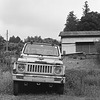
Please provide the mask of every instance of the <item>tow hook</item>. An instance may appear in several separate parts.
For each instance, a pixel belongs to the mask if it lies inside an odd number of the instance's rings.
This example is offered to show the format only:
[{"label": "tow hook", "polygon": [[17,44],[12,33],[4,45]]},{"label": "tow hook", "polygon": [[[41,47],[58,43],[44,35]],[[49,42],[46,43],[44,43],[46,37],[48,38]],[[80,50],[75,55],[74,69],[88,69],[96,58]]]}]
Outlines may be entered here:
[{"label": "tow hook", "polygon": [[37,85],[41,85],[41,83],[37,83]]},{"label": "tow hook", "polygon": [[24,86],[28,86],[28,82],[26,82],[25,81]]},{"label": "tow hook", "polygon": [[49,84],[49,87],[52,88],[53,86],[53,84]]}]

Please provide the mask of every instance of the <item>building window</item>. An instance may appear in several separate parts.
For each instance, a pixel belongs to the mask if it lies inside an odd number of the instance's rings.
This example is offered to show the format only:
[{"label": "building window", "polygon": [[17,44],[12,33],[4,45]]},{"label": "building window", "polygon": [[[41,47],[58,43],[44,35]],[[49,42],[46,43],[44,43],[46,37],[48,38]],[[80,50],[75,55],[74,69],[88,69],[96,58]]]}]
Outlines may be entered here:
[{"label": "building window", "polygon": [[95,54],[96,52],[96,50],[94,42],[76,42],[76,52],[83,52],[87,54]]}]

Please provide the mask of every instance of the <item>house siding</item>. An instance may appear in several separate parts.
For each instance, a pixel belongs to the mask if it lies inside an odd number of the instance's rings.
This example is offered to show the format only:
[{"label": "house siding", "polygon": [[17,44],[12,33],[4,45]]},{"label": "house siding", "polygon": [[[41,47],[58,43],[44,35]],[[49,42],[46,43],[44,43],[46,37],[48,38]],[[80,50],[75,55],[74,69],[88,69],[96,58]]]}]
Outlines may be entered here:
[{"label": "house siding", "polygon": [[75,43],[71,44],[62,44],[62,53],[67,53],[65,54],[74,53],[76,52],[76,47]]},{"label": "house siding", "polygon": [[66,38],[68,37],[64,38],[66,37],[62,38],[62,43],[70,43],[83,42],[94,42],[100,40],[100,37],[75,37],[77,38],[73,37],[75,38],[70,37]]},{"label": "house siding", "polygon": [[100,31],[69,31],[67,32],[60,32],[59,36],[61,36],[61,43],[62,53],[65,52],[67,54],[75,53],[79,52],[92,53],[97,53],[96,50],[94,43],[99,40],[100,40]]}]

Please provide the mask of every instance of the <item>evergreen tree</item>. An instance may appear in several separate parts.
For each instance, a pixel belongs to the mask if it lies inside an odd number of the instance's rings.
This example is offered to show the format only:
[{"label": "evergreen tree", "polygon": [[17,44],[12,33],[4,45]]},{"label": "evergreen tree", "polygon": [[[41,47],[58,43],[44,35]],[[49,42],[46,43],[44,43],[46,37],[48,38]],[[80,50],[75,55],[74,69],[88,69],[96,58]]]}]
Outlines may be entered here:
[{"label": "evergreen tree", "polygon": [[90,9],[88,3],[88,1],[85,1],[85,4],[83,10],[83,16],[84,16],[89,13]]},{"label": "evergreen tree", "polygon": [[79,21],[76,16],[75,16],[73,11],[69,12],[69,16],[68,14],[67,18],[64,30],[62,31],[96,31],[100,30],[100,13],[96,12],[92,12],[94,11],[90,12],[90,9],[87,1],[85,1],[85,4],[83,10],[83,15]]},{"label": "evergreen tree", "polygon": [[3,49],[5,44],[4,43],[5,41],[3,37],[1,35],[0,38],[0,50],[2,50]]},{"label": "evergreen tree", "polygon": [[21,42],[20,36],[19,38],[18,35],[15,39],[15,43],[17,43]]},{"label": "evergreen tree", "polygon": [[74,15],[74,11],[69,12],[69,15],[67,17],[67,18],[65,26],[64,31],[76,31],[77,29],[78,20],[76,16]]},{"label": "evergreen tree", "polygon": [[9,42],[15,43],[15,38],[16,40],[15,36],[11,36],[13,37],[10,37]]},{"label": "evergreen tree", "polygon": [[84,16],[82,16],[79,22],[78,27],[78,31],[95,31],[100,30],[100,14],[96,12],[90,12],[88,13]]},{"label": "evergreen tree", "polygon": [[12,36],[11,38],[10,36],[9,42],[16,43],[22,42],[22,41],[19,36],[15,37],[16,36]]}]

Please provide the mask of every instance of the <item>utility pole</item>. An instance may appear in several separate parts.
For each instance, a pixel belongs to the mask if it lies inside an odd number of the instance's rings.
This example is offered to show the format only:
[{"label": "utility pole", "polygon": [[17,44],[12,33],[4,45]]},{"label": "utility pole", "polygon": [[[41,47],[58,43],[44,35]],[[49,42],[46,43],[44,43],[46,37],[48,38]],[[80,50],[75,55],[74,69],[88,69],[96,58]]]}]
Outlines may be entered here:
[{"label": "utility pole", "polygon": [[8,52],[8,29],[6,32],[6,52]]}]

